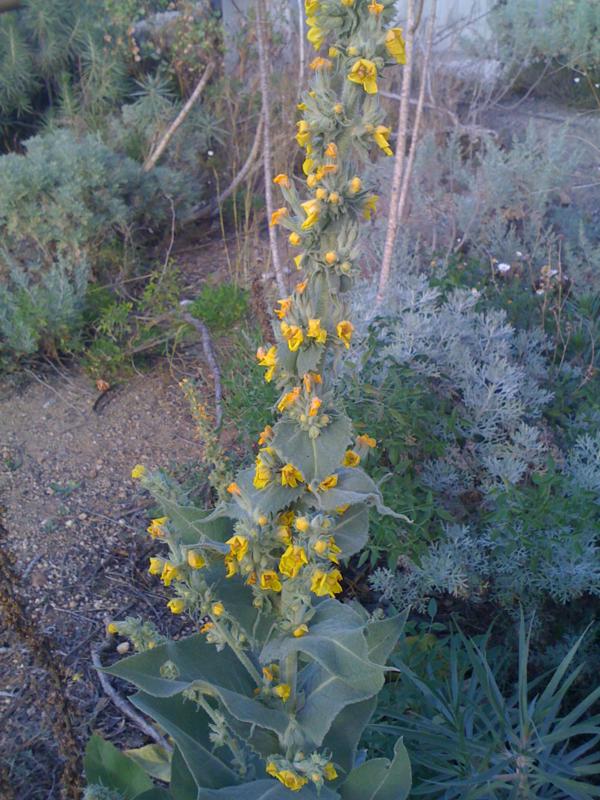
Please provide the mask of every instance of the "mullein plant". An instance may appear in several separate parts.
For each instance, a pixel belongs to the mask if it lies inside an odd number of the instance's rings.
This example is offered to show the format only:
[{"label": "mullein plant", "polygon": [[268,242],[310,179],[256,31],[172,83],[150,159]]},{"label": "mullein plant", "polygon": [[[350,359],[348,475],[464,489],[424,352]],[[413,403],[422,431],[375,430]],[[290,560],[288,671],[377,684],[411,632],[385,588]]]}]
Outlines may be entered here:
[{"label": "mullein plant", "polygon": [[[353,328],[344,297],[359,270],[361,222],[374,214],[377,198],[356,173],[356,164],[378,151],[392,154],[378,99],[378,82],[384,67],[404,62],[402,30],[390,27],[394,0],[310,0],[306,3],[308,38],[316,50],[310,88],[302,98],[296,138],[304,153],[303,182],[283,174],[274,178],[286,200],[270,221],[288,228],[299,274],[293,293],[277,301],[274,342],[257,353],[267,381],[274,381],[280,391],[277,420],[260,434],[255,465],[241,470],[227,487],[225,500],[210,514],[186,503],[183,493],[163,476],[138,465],[131,475],[157,498],[164,515],[151,523],[148,533],[167,547],[150,560],[150,571],[174,592],[167,605],[173,614],[186,614],[199,632],[175,641],[150,641],[145,649],[106,670],[139,688],[131,702],[157,722],[173,744],[169,788],[149,787],[141,781],[125,796],[182,800],[315,798],[353,800],[403,800],[411,787],[410,762],[401,741],[396,742],[394,759],[366,760],[357,747],[386,677],[386,661],[402,630],[403,617],[372,617],[356,603],[341,603],[343,563],[367,541],[370,505],[387,514],[379,489],[360,465],[376,442],[366,434],[355,436],[336,389],[342,361],[351,348]],[[86,760],[88,782],[124,792],[114,781],[115,751],[104,752],[96,737]],[[111,623],[110,633],[120,632],[119,621]]]}]

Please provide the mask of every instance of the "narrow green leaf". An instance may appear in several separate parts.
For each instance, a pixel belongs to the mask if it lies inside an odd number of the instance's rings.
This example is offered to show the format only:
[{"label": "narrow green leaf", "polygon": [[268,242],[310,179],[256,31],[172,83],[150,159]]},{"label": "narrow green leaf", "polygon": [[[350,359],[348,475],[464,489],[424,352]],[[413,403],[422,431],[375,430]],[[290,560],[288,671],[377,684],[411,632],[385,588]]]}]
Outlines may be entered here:
[{"label": "narrow green leaf", "polygon": [[117,791],[127,800],[133,800],[141,793],[153,788],[152,782],[143,769],[132,759],[125,755],[111,743],[94,734],[90,739],[87,745],[84,757],[84,767],[87,784],[99,784]]}]

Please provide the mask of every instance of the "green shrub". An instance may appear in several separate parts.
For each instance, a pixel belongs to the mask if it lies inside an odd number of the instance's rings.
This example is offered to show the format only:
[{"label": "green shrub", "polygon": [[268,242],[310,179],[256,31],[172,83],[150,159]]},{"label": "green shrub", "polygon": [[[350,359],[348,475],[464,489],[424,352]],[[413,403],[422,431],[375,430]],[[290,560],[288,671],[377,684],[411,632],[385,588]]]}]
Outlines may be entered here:
[{"label": "green shrub", "polygon": [[125,275],[135,263],[137,245],[170,215],[170,205],[164,193],[175,193],[176,183],[172,174],[164,170],[146,175],[135,161],[117,155],[92,135],[79,139],[68,131],[58,131],[28,140],[26,155],[12,154],[0,157],[0,318],[0,348],[5,358],[34,354],[40,346],[49,351],[71,347],[78,338],[88,280]]}]

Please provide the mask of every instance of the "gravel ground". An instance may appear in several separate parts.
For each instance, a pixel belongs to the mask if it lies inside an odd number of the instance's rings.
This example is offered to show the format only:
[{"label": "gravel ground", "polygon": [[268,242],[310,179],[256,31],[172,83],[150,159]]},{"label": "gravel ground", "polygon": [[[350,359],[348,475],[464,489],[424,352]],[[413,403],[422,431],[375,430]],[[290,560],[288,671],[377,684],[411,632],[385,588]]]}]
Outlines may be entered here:
[{"label": "gravel ground", "polygon": [[[173,376],[161,365],[150,374],[139,376],[108,392],[94,408],[99,393],[85,374],[54,368],[43,376],[31,374],[26,385],[0,387],[0,513],[4,531],[2,548],[12,554],[15,573],[20,577],[14,587],[36,629],[45,635],[66,669],[65,692],[70,701],[75,732],[83,745],[93,729],[115,742],[137,745],[144,743],[143,735],[128,724],[103,693],[90,662],[90,647],[103,641],[105,620],[115,616],[142,614],[176,633],[178,621],[164,616],[161,590],[146,573],[148,554],[154,547],[145,533],[151,500],[140,495],[129,474],[134,463],[166,467],[176,462],[191,472],[200,457],[189,413]],[[48,676],[36,666],[31,652],[7,628],[0,631],[0,796],[6,800],[53,800],[61,795],[58,782],[62,766],[54,742],[52,711],[48,706]]]}]

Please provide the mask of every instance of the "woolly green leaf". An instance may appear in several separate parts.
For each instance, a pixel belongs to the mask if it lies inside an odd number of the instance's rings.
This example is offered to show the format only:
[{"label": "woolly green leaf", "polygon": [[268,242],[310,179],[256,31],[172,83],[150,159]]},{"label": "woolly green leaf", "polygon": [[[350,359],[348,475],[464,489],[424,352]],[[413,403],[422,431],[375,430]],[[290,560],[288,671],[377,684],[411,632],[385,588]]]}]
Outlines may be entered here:
[{"label": "woolly green leaf", "polygon": [[318,492],[317,496],[319,507],[327,511],[331,511],[340,506],[347,504],[353,505],[360,503],[374,506],[380,513],[410,522],[408,518],[391,510],[383,504],[380,490],[371,478],[360,468],[351,468],[338,471],[338,483],[336,487],[325,492]]},{"label": "woolly green leaf", "polygon": [[209,730],[210,719],[206,713],[192,702],[184,701],[182,697],[154,697],[139,691],[130,700],[142,711],[154,719],[175,741],[190,773],[199,787],[218,788],[235,783],[238,779],[237,774],[213,752],[214,747],[209,738]]},{"label": "woolly green leaf", "polygon": [[[285,508],[300,497],[306,487],[302,484],[295,488],[284,486],[276,479],[263,490],[258,490],[253,486],[254,468],[249,468],[241,471],[237,476],[236,480],[243,494],[249,497],[252,507],[259,513],[275,513]],[[290,461],[294,466],[298,466],[294,461]]]},{"label": "woolly green leaf", "polygon": [[347,705],[336,717],[323,741],[322,746],[333,753],[336,766],[346,775],[350,772],[355,762],[358,745],[364,730],[370,719],[377,705],[377,697],[373,697],[357,703]]},{"label": "woolly green leaf", "polygon": [[382,620],[379,620],[369,623],[366,628],[367,644],[370,659],[376,663],[383,665],[386,663],[400,636],[405,626],[408,613],[408,609],[405,612]]},{"label": "woolly green leaf", "polygon": [[275,424],[272,446],[283,461],[292,463],[300,469],[308,483],[315,481],[319,482],[340,467],[345,452],[351,441],[351,422],[345,415],[337,415],[327,427],[323,428],[317,438],[311,439],[306,431],[302,430],[295,421],[284,419]]},{"label": "woolly green leaf", "polygon": [[87,744],[84,759],[84,766],[87,784],[99,784],[118,791],[125,800],[132,800],[141,793],[152,788],[152,782],[141,767],[132,759],[125,755],[112,744],[94,733]]},{"label": "woolly green leaf", "polygon": [[298,352],[296,366],[297,371],[299,375],[303,375],[309,372],[315,372],[324,353],[324,348],[316,344],[310,344],[305,348],[301,348]]},{"label": "woolly green leaf", "polygon": [[[172,697],[193,686],[198,689],[219,697],[228,712],[241,722],[258,725],[281,734],[285,731],[288,722],[287,715],[282,711],[269,708],[253,696],[254,682],[229,649],[219,652],[199,634],[177,642],[170,642],[119,662],[106,671],[131,682],[145,693],[162,698]],[[171,679],[161,676],[161,666],[169,660],[177,669],[177,676]]]},{"label": "woolly green leaf", "polygon": [[223,543],[233,534],[233,524],[229,508],[222,506],[217,507],[212,513],[208,514],[205,510],[192,506],[184,506],[166,497],[157,497],[164,514],[168,517],[168,523],[184,544],[190,545],[197,544],[204,544],[214,547],[222,552],[226,552],[227,548]]},{"label": "woolly green leaf", "polygon": [[394,757],[392,761],[384,758],[372,759],[354,769],[340,788],[340,793],[343,800],[404,800],[408,797],[412,784],[412,777],[409,757],[401,738],[397,740],[394,750]]},{"label": "woolly green leaf", "polygon": [[368,539],[369,527],[369,515],[368,506],[361,504],[349,507],[344,514],[338,517],[336,522],[331,529],[331,534],[334,536],[336,544],[341,548],[341,557],[345,559],[361,550],[365,545]]},{"label": "woolly green leaf", "polygon": [[346,706],[370,698],[380,690],[384,682],[384,669],[370,660],[365,632],[365,620],[350,607],[335,600],[327,600],[320,604],[310,624],[309,632],[301,638],[285,637],[269,642],[262,651],[261,660],[265,663],[275,659],[282,659],[292,652],[302,653],[314,662],[304,668],[299,676],[299,690],[304,694],[304,701],[296,717],[307,735],[316,745],[320,744],[336,718]]},{"label": "woolly green leaf", "polygon": [[259,780],[239,786],[229,787],[216,791],[200,790],[197,800],[318,800],[335,800],[340,796],[325,786],[318,795],[315,787],[309,783],[297,792],[292,792],[277,781],[273,780]]},{"label": "woolly green leaf", "polygon": [[198,788],[194,779],[178,747],[175,747],[173,753],[171,764],[171,774],[170,791],[174,800],[197,800]]},{"label": "woolly green leaf", "polygon": [[123,753],[137,763],[145,772],[149,776],[167,783],[170,781],[171,767],[171,756],[164,748],[157,744],[149,744],[138,748],[125,750]]}]

